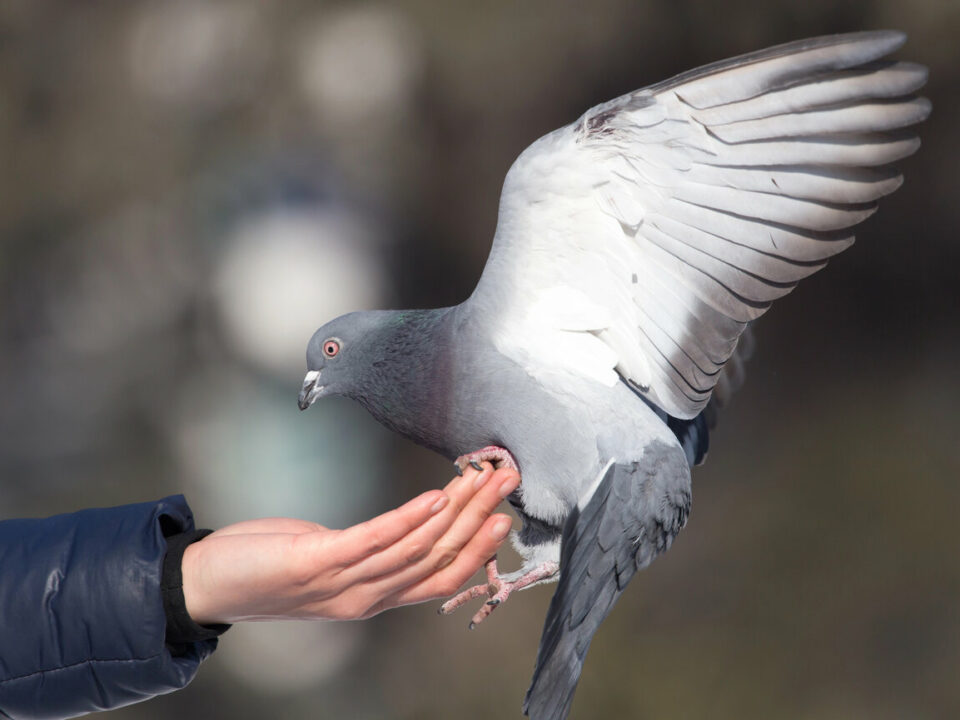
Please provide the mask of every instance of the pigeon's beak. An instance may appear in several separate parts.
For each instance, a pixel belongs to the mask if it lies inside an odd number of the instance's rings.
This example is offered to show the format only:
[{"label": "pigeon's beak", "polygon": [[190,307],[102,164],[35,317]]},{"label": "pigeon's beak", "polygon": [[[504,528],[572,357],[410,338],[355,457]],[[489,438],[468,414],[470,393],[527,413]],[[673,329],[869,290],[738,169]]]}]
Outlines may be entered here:
[{"label": "pigeon's beak", "polygon": [[312,370],[306,374],[298,399],[298,405],[301,411],[305,410],[309,407],[317,400],[325,386],[319,384],[320,371]]}]

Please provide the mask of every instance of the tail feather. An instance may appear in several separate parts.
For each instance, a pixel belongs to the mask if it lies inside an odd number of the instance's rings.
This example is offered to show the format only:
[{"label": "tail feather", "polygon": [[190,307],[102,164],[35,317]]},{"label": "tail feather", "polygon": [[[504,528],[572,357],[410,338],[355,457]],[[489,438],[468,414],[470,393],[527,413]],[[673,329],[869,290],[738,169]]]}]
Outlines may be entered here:
[{"label": "tail feather", "polygon": [[667,549],[685,522],[690,502],[689,466],[677,446],[655,442],[648,446],[639,461],[610,465],[592,496],[582,510],[575,509],[565,524],[562,541],[560,581],[547,615],[532,682],[523,706],[524,712],[535,720],[562,720],[567,717],[591,640],[634,574]]}]

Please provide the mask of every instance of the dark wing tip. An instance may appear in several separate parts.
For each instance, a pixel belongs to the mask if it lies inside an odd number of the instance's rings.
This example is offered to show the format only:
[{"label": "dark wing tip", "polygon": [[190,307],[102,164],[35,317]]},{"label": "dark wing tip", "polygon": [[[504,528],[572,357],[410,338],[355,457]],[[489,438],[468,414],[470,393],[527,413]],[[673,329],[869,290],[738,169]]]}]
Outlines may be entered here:
[{"label": "dark wing tip", "polygon": [[816,49],[848,45],[873,46],[855,60],[837,63],[836,69],[861,65],[876,60],[893,52],[899,48],[906,42],[907,34],[898,30],[873,30],[838,34],[825,35],[791,41],[710,63],[681,73],[651,86],[647,90],[654,94],[677,87],[683,84],[727,70],[757,63],[775,58],[784,57]]},{"label": "dark wing tip", "polygon": [[892,29],[881,29],[822,35],[798,40],[790,41],[739,56],[742,60],[761,59],[778,55],[788,55],[799,51],[848,44],[861,44],[868,43],[877,45],[877,57],[889,54],[903,46],[907,39],[907,34],[903,31]]}]

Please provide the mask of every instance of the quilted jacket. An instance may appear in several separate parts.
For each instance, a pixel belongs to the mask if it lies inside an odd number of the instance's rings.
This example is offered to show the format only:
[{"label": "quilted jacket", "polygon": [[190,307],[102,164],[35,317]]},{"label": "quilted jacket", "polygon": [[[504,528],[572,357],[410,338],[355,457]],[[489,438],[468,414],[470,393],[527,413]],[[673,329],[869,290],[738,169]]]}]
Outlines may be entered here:
[{"label": "quilted jacket", "polygon": [[166,618],[160,589],[167,538],[194,529],[191,512],[183,496],[172,496],[159,501],[102,509],[93,509],[42,519],[16,519],[0,521],[0,718],[26,719],[61,718],[126,705],[182,688],[192,680],[201,662],[213,652],[218,641],[210,639],[171,649],[166,642]]}]

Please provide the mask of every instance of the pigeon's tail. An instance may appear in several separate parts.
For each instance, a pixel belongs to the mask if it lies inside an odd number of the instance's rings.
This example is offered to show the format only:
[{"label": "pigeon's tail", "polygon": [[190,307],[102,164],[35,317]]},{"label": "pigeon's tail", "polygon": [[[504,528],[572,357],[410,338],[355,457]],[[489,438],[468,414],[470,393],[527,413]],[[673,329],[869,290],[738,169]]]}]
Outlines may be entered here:
[{"label": "pigeon's tail", "polygon": [[536,667],[522,710],[534,720],[563,720],[568,715],[585,657],[593,636],[634,574],[667,549],[685,523],[690,503],[690,483],[689,466],[677,447],[657,442],[649,445],[640,461],[610,465],[593,495],[582,510],[575,509],[567,521],[563,532],[559,584],[550,606],[539,648]]}]

